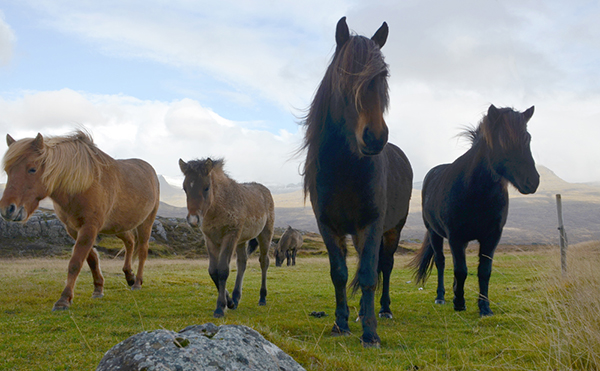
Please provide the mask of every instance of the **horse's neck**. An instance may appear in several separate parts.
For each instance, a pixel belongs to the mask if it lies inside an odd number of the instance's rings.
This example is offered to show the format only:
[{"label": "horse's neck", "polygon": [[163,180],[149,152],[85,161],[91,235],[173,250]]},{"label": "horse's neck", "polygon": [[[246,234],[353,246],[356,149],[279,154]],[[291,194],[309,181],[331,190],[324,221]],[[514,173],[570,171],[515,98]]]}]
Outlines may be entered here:
[{"label": "horse's neck", "polygon": [[228,177],[225,173],[220,172],[212,174],[212,184],[211,188],[213,193],[213,199],[211,205],[205,210],[205,214],[212,212],[219,212],[219,210],[223,208],[227,208],[227,204],[231,201],[231,196],[237,192],[236,188],[239,186],[234,180]]},{"label": "horse's neck", "polygon": [[506,186],[506,181],[496,172],[495,168],[496,164],[492,163],[489,157],[489,148],[483,141],[475,144],[462,156],[457,161],[462,168],[465,175],[466,183],[475,187]]}]

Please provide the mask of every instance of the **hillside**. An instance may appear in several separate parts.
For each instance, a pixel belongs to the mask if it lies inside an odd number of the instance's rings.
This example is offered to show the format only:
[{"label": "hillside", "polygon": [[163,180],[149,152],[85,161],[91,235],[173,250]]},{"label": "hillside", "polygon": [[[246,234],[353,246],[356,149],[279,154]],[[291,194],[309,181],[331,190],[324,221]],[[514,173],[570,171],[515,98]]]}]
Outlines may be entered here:
[{"label": "hillside", "polygon": [[[592,240],[600,240],[600,183],[579,184],[566,182],[544,166],[537,166],[541,179],[539,190],[534,195],[521,195],[511,185],[510,192],[510,204],[508,220],[503,233],[502,243],[511,244],[558,244],[556,205],[555,194],[562,194],[564,221],[570,243],[574,243]],[[302,191],[296,184],[284,187],[273,188],[273,197],[275,201],[276,227],[284,228],[290,225],[303,231],[319,232],[309,200],[305,204]],[[161,202],[158,214],[163,217],[174,217],[183,218],[187,215],[185,195],[181,187],[171,185],[160,175],[161,195]],[[412,194],[409,218],[402,234],[404,240],[421,241],[425,231],[421,216],[421,182],[416,182]],[[52,208],[52,203],[47,199],[41,202],[41,207]],[[4,185],[0,185],[0,192],[4,190]]]}]

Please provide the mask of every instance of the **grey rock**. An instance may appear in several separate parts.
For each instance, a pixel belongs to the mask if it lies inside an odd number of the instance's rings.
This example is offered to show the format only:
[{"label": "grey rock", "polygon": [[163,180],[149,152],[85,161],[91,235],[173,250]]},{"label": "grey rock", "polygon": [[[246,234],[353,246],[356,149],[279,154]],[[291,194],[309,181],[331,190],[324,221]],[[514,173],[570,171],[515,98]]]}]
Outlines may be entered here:
[{"label": "grey rock", "polygon": [[133,371],[144,370],[148,371],[169,370],[221,370],[225,371],[242,370],[263,370],[284,371],[305,370],[301,365],[275,345],[265,340],[263,336],[254,330],[245,326],[237,325],[228,325],[216,326],[210,322],[206,324],[190,326],[179,332],[160,330],[139,333],[114,346],[103,357],[96,371]]}]

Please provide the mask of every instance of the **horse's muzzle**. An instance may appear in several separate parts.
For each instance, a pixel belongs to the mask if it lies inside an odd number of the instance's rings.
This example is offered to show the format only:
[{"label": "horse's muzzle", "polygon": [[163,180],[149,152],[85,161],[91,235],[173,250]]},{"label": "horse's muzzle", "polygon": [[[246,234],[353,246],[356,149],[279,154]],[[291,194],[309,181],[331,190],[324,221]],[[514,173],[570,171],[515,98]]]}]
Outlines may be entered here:
[{"label": "horse's muzzle", "polygon": [[5,220],[10,221],[16,221],[14,222],[22,221],[27,219],[27,212],[23,206],[18,207],[14,204],[11,204],[5,208],[0,209],[0,213]]},{"label": "horse's muzzle", "polygon": [[196,214],[189,214],[186,219],[189,224],[193,226],[197,226],[200,222],[200,219],[198,215]]},{"label": "horse's muzzle", "polygon": [[371,156],[379,154],[383,149],[387,143],[388,139],[388,130],[386,126],[379,136],[376,136],[375,133],[367,128],[364,129],[362,138],[364,145],[360,149],[362,154],[367,156]]}]

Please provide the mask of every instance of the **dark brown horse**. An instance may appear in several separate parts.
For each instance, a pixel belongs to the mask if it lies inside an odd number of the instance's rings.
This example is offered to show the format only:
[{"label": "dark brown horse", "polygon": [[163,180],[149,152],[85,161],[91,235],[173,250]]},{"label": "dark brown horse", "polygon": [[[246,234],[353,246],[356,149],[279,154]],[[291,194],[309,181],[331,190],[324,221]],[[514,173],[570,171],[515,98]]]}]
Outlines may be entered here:
[{"label": "dark brown horse", "polygon": [[[259,183],[246,183],[240,184],[231,179],[223,170],[223,160],[212,160],[208,158],[204,160],[197,160],[186,162],[179,160],[180,169],[185,176],[183,187],[187,197],[188,214],[187,219],[192,226],[201,223],[201,229],[205,238],[209,255],[209,273],[218,290],[217,306],[214,312],[214,318],[224,317],[225,307],[236,310],[242,295],[242,284],[247,262],[246,241],[255,248],[257,243],[260,247],[260,254],[259,258],[262,274],[259,305],[266,305],[266,280],[269,263],[268,251],[270,246],[274,228],[274,203],[270,191]],[[229,265],[235,249],[237,257],[237,276],[231,298],[226,288],[226,282],[229,275]]]},{"label": "dark brown horse", "polygon": [[408,159],[399,148],[387,142],[388,130],[383,116],[388,104],[388,67],[380,50],[387,38],[388,28],[385,22],[371,39],[350,33],[344,16],[338,23],[335,36],[337,45],[333,58],[317,91],[305,121],[306,131],[304,147],[307,151],[304,173],[304,194],[309,194],[319,229],[327,248],[330,261],[330,272],[336,295],[336,318],[332,334],[349,334],[348,311],[346,288],[348,278],[346,236],[351,235],[359,257],[359,264],[352,286],[362,291],[360,314],[363,331],[361,339],[364,346],[379,346],[380,339],[376,332],[377,322],[374,305],[375,291],[381,274],[383,279],[380,316],[391,318],[389,290],[389,282],[401,230],[406,222],[412,186],[412,171]]},{"label": "dark brown horse", "polygon": [[438,165],[425,176],[422,192],[423,217],[427,230],[422,247],[411,264],[416,272],[417,282],[424,282],[431,270],[434,260],[438,271],[438,283],[436,303],[445,304],[443,238],[448,239],[454,263],[454,310],[465,311],[464,286],[467,275],[465,250],[469,241],[476,240],[480,243],[478,275],[480,291],[478,301],[480,316],[493,315],[489,303],[488,292],[493,256],[507,218],[509,201],[507,187],[508,183],[512,184],[523,194],[535,193],[539,184],[539,177],[530,149],[530,135],[527,131],[527,124],[534,112],[534,106],[522,113],[509,108],[497,108],[491,105],[487,114],[476,129],[467,132],[472,142],[472,147],[463,155],[451,164]]},{"label": "dark brown horse", "polygon": [[296,264],[296,258],[297,250],[301,247],[303,243],[303,239],[302,235],[299,231],[294,229],[290,225],[288,227],[281,237],[277,244],[275,251],[276,266],[279,267],[282,265],[284,260],[287,260],[287,264],[288,266]]},{"label": "dark brown horse", "polygon": [[[159,204],[159,183],[154,169],[147,163],[138,159],[115,160],[96,147],[90,136],[80,130],[68,136],[44,138],[39,134],[34,138],[27,138],[16,141],[7,134],[8,149],[3,160],[8,179],[5,191],[0,202],[0,212],[3,218],[10,221],[25,221],[32,215],[41,200],[48,196],[52,199],[57,217],[63,222],[68,232],[76,241],[69,264],[66,286],[60,298],[54,305],[53,310],[68,309],[72,302],[75,282],[86,259],[93,274],[94,286],[93,298],[103,297],[104,279],[100,270],[98,253],[92,248],[98,233],[114,234],[124,242],[126,250],[125,260],[123,269],[128,283],[134,289],[142,288],[144,264],[148,253],[148,243]],[[136,277],[131,267],[134,250],[138,252],[139,263]]]}]

